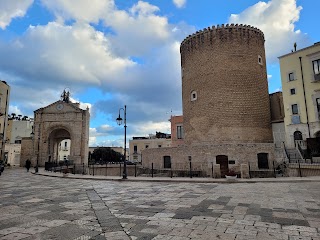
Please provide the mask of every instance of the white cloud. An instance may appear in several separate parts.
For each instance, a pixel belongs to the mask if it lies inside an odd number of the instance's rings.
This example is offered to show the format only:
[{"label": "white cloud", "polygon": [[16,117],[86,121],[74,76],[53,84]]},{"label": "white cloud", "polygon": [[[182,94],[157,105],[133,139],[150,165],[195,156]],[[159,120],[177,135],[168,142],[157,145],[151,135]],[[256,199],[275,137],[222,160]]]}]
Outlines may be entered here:
[{"label": "white cloud", "polygon": [[150,134],[155,134],[157,130],[159,132],[170,133],[171,131],[170,121],[164,122],[155,122],[147,121],[149,122],[145,122],[135,125],[136,130],[135,128],[136,133],[140,133],[142,136],[146,136]]},{"label": "white cloud", "polygon": [[57,18],[62,19],[75,19],[79,21],[92,22],[98,23],[99,19],[107,15],[108,12],[113,10],[115,6],[114,0],[77,0],[75,4],[74,0],[41,0],[44,5],[49,9],[54,12]]},{"label": "white cloud", "polygon": [[168,18],[154,14],[160,9],[157,7],[140,1],[127,12],[123,11],[114,11],[110,13],[110,17],[105,17],[104,21],[106,25],[112,27],[116,31],[114,35],[110,36],[111,43],[115,52],[116,52],[121,56],[142,56],[151,50],[164,44],[170,40],[171,34],[171,27],[168,23]]},{"label": "white cloud", "polygon": [[306,36],[299,30],[295,30],[295,24],[299,19],[302,8],[301,6],[297,6],[296,0],[271,0],[268,2],[263,2],[261,1],[243,11],[239,14],[232,14],[229,19],[229,23],[236,23],[249,24],[259,28],[264,32],[266,41],[266,53],[267,57],[270,62],[277,62],[277,57],[285,53],[290,52],[293,47],[294,42],[300,43],[300,47],[307,44]]},{"label": "white cloud", "polygon": [[82,109],[86,110],[87,108],[89,109],[89,113],[91,113],[92,104],[90,103],[81,102],[80,100],[72,98],[73,97],[70,97],[70,101],[74,103],[79,103],[79,107]]},{"label": "white cloud", "polygon": [[157,6],[152,5],[146,2],[140,1],[138,3],[133,6],[130,10],[130,12],[134,15],[136,14],[142,16],[140,15],[145,16],[152,15],[154,13],[160,10]]},{"label": "white cloud", "polygon": [[17,115],[15,116],[22,115],[23,115],[22,111],[20,110],[19,106],[14,105],[10,105],[9,108],[9,115],[13,113]]},{"label": "white cloud", "polygon": [[[176,25],[170,25],[167,18],[158,14],[159,8],[148,3],[140,1],[126,11],[116,9],[113,1],[96,1],[101,8],[91,8],[87,5],[88,1],[79,1],[79,6],[72,8],[71,0],[41,0],[57,17],[57,21],[50,22],[46,25],[30,26],[22,36],[9,43],[0,41],[0,78],[4,72],[6,79],[14,80],[12,87],[12,104],[18,106],[17,102],[23,102],[22,110],[28,114],[35,110],[58,100],[63,89],[70,87],[71,94],[75,96],[79,90],[98,87],[105,94],[111,95],[109,102],[104,102],[92,95],[94,106],[75,99],[84,108],[89,105],[93,122],[97,125],[101,113],[114,121],[115,117],[111,114],[117,114],[119,106],[128,105],[129,136],[153,133],[157,131],[170,132],[170,127],[166,113],[171,109],[175,112],[181,112],[181,92],[180,55],[179,51],[180,41],[195,29],[183,23]],[[90,145],[102,145],[106,137],[111,138],[123,136],[123,128],[117,128],[107,125],[103,125],[90,130]],[[106,25],[104,29],[99,31],[89,23],[98,21]],[[65,25],[67,19],[75,20]],[[115,144],[119,140],[109,140]]]},{"label": "white cloud", "polygon": [[[76,24],[73,26],[65,26],[55,22],[52,22],[45,26],[30,27],[24,36],[8,46],[7,44],[0,45],[2,56],[8,56],[4,59],[0,60],[1,67],[7,71],[11,71],[18,75],[33,79],[32,85],[35,83],[47,86],[61,81],[65,84],[71,83],[101,85],[103,81],[120,80],[126,69],[136,65],[128,59],[118,57],[113,54],[110,49],[109,41],[103,34],[87,24]],[[112,76],[118,76],[117,80]],[[29,60],[32,55],[32,61]],[[46,78],[46,82],[42,81]]]},{"label": "white cloud", "polygon": [[53,11],[57,18],[57,22],[64,22],[64,20],[73,19],[79,22],[96,23],[100,20],[103,21],[106,26],[111,27],[114,34],[108,34],[108,39],[110,40],[113,51],[122,56],[126,57],[131,55],[140,56],[152,49],[165,43],[170,36],[170,32],[171,30],[166,17],[163,17],[155,14],[161,9],[156,6],[144,1],[140,1],[131,7],[128,11],[118,10],[115,5],[114,0],[94,0],[94,2],[86,0],[78,0],[76,6],[73,0],[41,0],[49,10]]},{"label": "white cloud", "polygon": [[28,8],[32,5],[33,1],[34,0],[4,0],[0,1],[0,29],[4,29],[9,25],[13,18],[22,17],[24,16]]},{"label": "white cloud", "polygon": [[173,2],[177,8],[181,8],[185,6],[186,4],[186,0],[173,0]]}]

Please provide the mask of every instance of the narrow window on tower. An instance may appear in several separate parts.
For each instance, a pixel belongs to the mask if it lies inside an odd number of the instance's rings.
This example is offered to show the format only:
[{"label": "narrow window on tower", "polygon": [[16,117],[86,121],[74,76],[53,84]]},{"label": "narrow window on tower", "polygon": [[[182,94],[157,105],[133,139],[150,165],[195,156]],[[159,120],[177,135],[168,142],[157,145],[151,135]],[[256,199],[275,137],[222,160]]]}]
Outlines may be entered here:
[{"label": "narrow window on tower", "polygon": [[258,57],[258,64],[263,65],[262,58],[259,54]]},{"label": "narrow window on tower", "polygon": [[197,92],[196,91],[192,91],[191,94],[191,101],[193,101],[197,100]]}]

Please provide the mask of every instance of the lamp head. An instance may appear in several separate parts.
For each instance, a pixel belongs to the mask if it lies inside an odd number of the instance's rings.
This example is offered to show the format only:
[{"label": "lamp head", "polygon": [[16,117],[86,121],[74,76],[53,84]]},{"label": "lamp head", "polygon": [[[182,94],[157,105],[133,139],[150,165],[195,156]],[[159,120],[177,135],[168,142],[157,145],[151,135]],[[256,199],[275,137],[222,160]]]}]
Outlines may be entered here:
[{"label": "lamp head", "polygon": [[119,115],[117,119],[116,120],[119,126],[120,125],[122,124],[122,120],[123,120],[120,116],[120,112]]}]

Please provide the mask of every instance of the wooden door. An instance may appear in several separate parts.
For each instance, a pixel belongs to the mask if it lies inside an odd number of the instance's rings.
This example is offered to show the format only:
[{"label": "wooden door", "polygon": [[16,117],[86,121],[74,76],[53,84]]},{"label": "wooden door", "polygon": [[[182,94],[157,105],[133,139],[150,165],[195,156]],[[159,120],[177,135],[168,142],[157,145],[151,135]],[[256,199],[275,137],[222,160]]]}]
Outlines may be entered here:
[{"label": "wooden door", "polygon": [[217,156],[216,157],[216,163],[219,164],[220,164],[221,177],[225,177],[225,176],[228,172],[229,171],[228,166],[228,156],[224,155],[219,155]]}]

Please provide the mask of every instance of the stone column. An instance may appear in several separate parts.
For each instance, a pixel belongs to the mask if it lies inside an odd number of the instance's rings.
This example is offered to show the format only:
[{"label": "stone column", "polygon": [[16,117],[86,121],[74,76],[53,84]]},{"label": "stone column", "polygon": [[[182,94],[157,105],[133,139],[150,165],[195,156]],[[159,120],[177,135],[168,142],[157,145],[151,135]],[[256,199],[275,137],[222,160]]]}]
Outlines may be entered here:
[{"label": "stone column", "polygon": [[214,178],[221,178],[220,164],[214,164],[213,169],[213,174]]},{"label": "stone column", "polygon": [[241,164],[240,168],[241,174],[241,178],[250,178],[249,171],[249,165],[247,164]]}]

